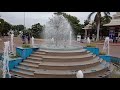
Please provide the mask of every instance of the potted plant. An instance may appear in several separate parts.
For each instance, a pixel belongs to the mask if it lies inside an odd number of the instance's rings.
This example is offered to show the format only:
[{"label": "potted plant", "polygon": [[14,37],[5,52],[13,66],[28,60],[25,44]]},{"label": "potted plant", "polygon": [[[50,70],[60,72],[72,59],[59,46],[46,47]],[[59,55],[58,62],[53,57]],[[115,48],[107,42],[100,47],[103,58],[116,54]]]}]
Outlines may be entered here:
[{"label": "potted plant", "polygon": [[17,47],[16,50],[17,54],[18,52],[21,58],[22,57],[24,59],[25,59],[31,55],[31,54],[39,49],[38,47],[32,47],[32,46],[28,44],[24,44],[20,47]]}]

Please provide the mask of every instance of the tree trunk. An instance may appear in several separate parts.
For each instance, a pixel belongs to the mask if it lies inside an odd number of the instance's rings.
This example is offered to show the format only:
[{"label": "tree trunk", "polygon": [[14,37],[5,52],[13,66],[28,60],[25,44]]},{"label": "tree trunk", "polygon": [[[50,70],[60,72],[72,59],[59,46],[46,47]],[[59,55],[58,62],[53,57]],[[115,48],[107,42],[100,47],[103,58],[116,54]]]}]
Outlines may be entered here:
[{"label": "tree trunk", "polygon": [[99,41],[99,34],[100,26],[100,22],[98,22],[97,27],[97,36],[96,41]]}]

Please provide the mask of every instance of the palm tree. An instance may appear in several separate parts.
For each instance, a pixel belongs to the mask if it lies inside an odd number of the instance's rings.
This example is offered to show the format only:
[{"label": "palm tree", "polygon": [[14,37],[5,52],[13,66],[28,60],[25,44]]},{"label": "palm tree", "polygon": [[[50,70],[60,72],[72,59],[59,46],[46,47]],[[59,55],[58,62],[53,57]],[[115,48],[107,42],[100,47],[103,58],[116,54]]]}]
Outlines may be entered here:
[{"label": "palm tree", "polygon": [[[90,20],[92,16],[92,15],[96,13],[95,18],[94,16],[94,20],[97,26],[97,36],[96,41],[99,41],[99,36],[100,24],[101,17],[102,15],[101,14],[102,12],[93,12],[89,14],[88,17],[88,21],[90,21]],[[104,14],[105,16],[109,16],[110,14],[110,12],[103,12]]]}]

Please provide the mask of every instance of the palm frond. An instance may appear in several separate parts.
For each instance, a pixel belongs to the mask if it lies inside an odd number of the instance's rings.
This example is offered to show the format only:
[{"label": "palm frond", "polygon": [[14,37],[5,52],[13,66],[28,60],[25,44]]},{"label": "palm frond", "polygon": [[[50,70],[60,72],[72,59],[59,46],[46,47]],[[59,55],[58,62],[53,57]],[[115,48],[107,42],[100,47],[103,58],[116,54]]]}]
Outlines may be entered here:
[{"label": "palm frond", "polygon": [[97,12],[97,14],[95,16],[94,20],[97,24],[100,20],[101,18],[101,12]]},{"label": "palm frond", "polygon": [[110,14],[110,12],[104,12],[105,17],[106,16],[109,16]]},{"label": "palm frond", "polygon": [[95,12],[93,12],[89,14],[87,20],[90,21],[91,17]]}]

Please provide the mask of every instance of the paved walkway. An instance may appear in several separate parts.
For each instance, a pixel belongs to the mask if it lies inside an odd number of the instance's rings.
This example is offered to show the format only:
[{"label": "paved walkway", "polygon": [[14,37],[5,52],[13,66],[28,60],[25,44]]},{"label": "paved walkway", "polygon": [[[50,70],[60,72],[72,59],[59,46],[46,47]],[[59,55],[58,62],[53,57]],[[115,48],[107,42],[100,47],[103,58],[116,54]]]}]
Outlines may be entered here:
[{"label": "paved walkway", "polygon": [[[119,43],[115,44],[117,43],[112,44],[114,43],[110,43],[110,55],[115,57],[119,57],[120,59],[120,41]],[[16,37],[14,37],[14,51],[17,46],[21,46],[22,44],[22,40],[20,38]],[[2,38],[2,42],[0,39],[0,53],[4,52],[3,51],[4,43],[4,41],[10,40],[10,37],[4,37],[6,38]],[[40,44],[44,41],[42,39],[35,39],[35,44]],[[97,43],[97,47],[101,50],[102,50],[104,43],[100,42],[102,43]],[[86,45],[82,43],[81,43],[82,46]]]},{"label": "paved walkway", "polygon": [[[120,44],[110,44],[110,55],[115,57],[119,57],[120,59]],[[97,46],[101,51],[103,48],[104,43],[103,45],[103,43],[101,44],[98,43]]]}]

